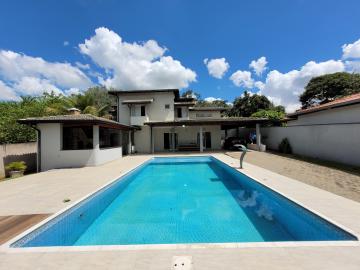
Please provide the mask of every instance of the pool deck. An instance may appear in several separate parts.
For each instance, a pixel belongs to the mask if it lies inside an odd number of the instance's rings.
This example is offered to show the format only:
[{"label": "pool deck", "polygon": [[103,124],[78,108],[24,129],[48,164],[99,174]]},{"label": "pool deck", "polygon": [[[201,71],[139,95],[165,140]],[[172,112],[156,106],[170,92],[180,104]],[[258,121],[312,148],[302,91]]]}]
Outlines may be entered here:
[{"label": "pool deck", "polygon": [[[360,269],[360,243],[356,241],[349,242],[306,242],[235,244],[220,244],[174,245],[103,247],[75,247],[69,248],[11,249],[7,248],[6,244],[0,247],[0,269],[171,269],[171,263],[173,256],[192,256],[194,269],[327,269]],[[121,175],[141,164],[152,157],[151,155],[134,155],[100,166],[75,169],[60,169],[27,176],[17,179],[0,183],[0,216],[44,214],[56,213]],[[360,203],[342,197],[250,164],[244,163],[243,173],[270,187],[355,234],[360,236]],[[215,157],[233,167],[238,167],[238,160],[232,158],[221,153],[210,153]],[[63,199],[70,199],[70,202],[64,203]]]}]

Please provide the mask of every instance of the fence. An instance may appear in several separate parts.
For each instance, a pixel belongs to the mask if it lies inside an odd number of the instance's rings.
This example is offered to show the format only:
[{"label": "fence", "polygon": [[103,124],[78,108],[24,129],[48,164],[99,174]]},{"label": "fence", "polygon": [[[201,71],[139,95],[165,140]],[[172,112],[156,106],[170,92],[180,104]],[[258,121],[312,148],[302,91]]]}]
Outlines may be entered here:
[{"label": "fence", "polygon": [[30,143],[10,144],[6,144],[0,145],[0,179],[6,177],[5,166],[11,162],[16,161],[25,161],[27,165],[27,172],[32,172],[36,171],[36,162],[37,144],[35,141]]},{"label": "fence", "polygon": [[283,127],[267,127],[261,128],[261,133],[263,138],[263,142],[267,145],[267,148],[277,150],[280,143],[283,138],[287,138],[289,141],[294,154],[295,154],[337,162],[355,166],[360,166],[360,124],[355,123],[353,124],[330,124],[308,125],[303,125]]}]

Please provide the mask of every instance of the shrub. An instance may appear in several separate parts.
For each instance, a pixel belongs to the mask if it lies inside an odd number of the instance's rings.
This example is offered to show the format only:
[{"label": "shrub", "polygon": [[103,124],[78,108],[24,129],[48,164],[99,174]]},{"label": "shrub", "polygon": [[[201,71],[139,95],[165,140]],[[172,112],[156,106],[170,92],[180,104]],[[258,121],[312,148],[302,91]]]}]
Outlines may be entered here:
[{"label": "shrub", "polygon": [[25,162],[23,161],[15,161],[10,163],[6,166],[5,167],[6,170],[11,171],[25,171],[27,167]]},{"label": "shrub", "polygon": [[278,147],[279,152],[287,154],[291,154],[292,153],[292,149],[288,139],[286,138],[284,138],[281,142]]}]

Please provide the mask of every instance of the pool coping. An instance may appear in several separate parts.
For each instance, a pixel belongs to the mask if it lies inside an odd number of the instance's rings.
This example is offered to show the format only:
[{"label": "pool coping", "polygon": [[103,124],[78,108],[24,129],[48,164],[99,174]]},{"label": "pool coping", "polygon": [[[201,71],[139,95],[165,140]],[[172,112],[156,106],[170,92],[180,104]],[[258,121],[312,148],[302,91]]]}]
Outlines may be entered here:
[{"label": "pool coping", "polygon": [[[351,229],[306,205],[306,203],[301,202],[271,186],[254,176],[234,166],[222,158],[218,158],[218,153],[205,153],[186,155],[181,154],[163,155],[148,155],[148,158],[133,168],[120,173],[120,174],[103,185],[74,202],[70,205],[53,214],[39,223],[33,226],[6,242],[0,246],[0,251],[7,253],[55,252],[68,252],[91,251],[120,250],[153,250],[196,249],[229,248],[273,248],[296,247],[329,247],[333,246],[340,247],[360,247],[360,235]],[[249,177],[260,184],[273,191],[278,193],[286,198],[345,231],[355,236],[358,240],[330,241],[293,241],[271,242],[244,242],[222,243],[203,243],[151,244],[119,245],[74,246],[33,247],[11,247],[11,245],[37,229],[75,206],[116,181],[147,163],[152,159],[158,157],[197,157],[209,156],[223,163],[237,171]],[[237,161],[237,160],[224,154],[219,154],[223,156]],[[285,177],[295,181],[297,181],[288,177]],[[260,167],[263,170],[268,171]],[[273,174],[278,174],[273,172]]]}]

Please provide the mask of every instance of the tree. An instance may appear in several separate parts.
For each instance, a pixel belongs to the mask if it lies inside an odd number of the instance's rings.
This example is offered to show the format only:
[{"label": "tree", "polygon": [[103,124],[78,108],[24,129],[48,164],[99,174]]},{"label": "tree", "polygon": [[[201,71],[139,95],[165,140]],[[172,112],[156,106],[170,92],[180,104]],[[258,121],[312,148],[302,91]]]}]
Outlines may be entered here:
[{"label": "tree", "polygon": [[181,97],[186,98],[195,98],[196,100],[200,100],[200,94],[194,91],[189,89],[189,90],[186,91],[182,93]]},{"label": "tree", "polygon": [[256,95],[258,94],[251,95],[246,91],[245,91],[242,96],[235,98],[234,103],[233,101],[233,106],[228,112],[228,116],[235,116],[248,117],[260,110],[267,110],[274,106],[273,105],[268,99],[266,96],[262,95]]},{"label": "tree", "polygon": [[305,88],[305,91],[301,94],[299,99],[302,104],[303,109],[314,106],[319,104],[323,104],[344,96],[360,92],[360,74],[354,74],[343,72],[337,72],[339,73],[328,74],[312,78],[309,82]]},{"label": "tree", "polygon": [[262,118],[267,118],[271,120],[279,121],[285,118],[285,114],[283,111],[279,111],[273,110],[269,109],[271,110],[261,110],[257,112],[252,114],[251,117]]},{"label": "tree", "polygon": [[74,107],[78,109],[85,114],[91,114],[96,116],[109,117],[109,113],[111,106],[115,104],[115,100],[114,97],[110,96],[105,88],[96,86],[89,89],[83,93],[78,94],[74,94],[68,97],[59,97],[58,102],[54,102],[48,106],[47,110],[55,114],[67,113],[67,109]]},{"label": "tree", "polygon": [[212,101],[198,100],[195,106],[198,107],[219,107],[230,108],[230,106],[228,105],[226,100],[216,100]]}]

